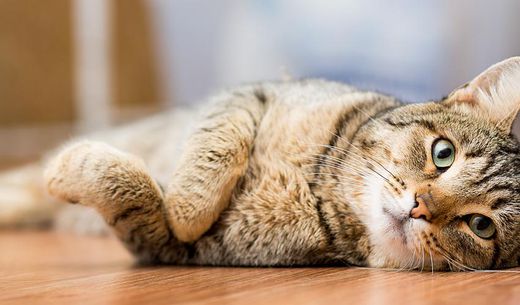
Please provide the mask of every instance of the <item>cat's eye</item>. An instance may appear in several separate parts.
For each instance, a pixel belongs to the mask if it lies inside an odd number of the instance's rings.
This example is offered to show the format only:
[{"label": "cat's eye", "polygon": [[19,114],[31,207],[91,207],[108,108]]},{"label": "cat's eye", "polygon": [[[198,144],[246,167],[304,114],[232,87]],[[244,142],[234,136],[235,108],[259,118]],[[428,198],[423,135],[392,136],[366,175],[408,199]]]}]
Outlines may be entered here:
[{"label": "cat's eye", "polygon": [[449,140],[443,139],[438,139],[433,143],[432,150],[432,158],[434,163],[437,168],[441,170],[445,170],[450,167],[453,163],[455,159],[455,149],[453,145]]},{"label": "cat's eye", "polygon": [[472,214],[467,217],[466,221],[469,227],[472,231],[474,233],[479,237],[485,239],[489,239],[493,237],[495,233],[496,228],[493,222],[490,218],[480,214]]}]

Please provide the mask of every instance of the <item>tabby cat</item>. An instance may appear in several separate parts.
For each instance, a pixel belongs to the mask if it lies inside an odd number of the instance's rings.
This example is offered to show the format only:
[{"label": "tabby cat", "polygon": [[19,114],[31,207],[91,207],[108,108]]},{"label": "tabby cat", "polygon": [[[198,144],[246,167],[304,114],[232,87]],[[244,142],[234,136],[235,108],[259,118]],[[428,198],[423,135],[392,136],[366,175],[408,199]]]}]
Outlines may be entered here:
[{"label": "tabby cat", "polygon": [[[519,266],[520,255],[520,145],[510,132],[520,104],[520,56],[496,64],[443,100],[418,104],[404,104],[392,97],[374,92],[361,91],[347,85],[320,80],[261,83],[244,86],[213,97],[197,121],[188,113],[173,112],[113,132],[100,141],[80,140],[66,146],[47,165],[44,176],[45,185],[50,194],[62,200],[95,208],[129,250],[143,263],[250,266],[347,265],[393,268],[448,270],[497,269]],[[196,122],[188,137],[185,132],[192,121]]]}]

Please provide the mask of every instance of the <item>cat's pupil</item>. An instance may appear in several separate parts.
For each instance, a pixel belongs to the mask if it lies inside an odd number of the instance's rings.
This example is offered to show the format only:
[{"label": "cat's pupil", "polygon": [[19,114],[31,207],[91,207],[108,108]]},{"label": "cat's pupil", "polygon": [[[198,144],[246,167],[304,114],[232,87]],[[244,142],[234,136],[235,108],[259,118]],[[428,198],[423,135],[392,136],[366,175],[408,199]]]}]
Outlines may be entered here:
[{"label": "cat's pupil", "polygon": [[441,150],[440,150],[437,155],[437,158],[442,159],[443,159],[447,158],[451,156],[452,152],[451,148],[445,148]]},{"label": "cat's pupil", "polygon": [[488,228],[490,224],[491,223],[489,219],[484,217],[478,217],[476,221],[477,223],[476,228],[479,230],[484,230]]}]

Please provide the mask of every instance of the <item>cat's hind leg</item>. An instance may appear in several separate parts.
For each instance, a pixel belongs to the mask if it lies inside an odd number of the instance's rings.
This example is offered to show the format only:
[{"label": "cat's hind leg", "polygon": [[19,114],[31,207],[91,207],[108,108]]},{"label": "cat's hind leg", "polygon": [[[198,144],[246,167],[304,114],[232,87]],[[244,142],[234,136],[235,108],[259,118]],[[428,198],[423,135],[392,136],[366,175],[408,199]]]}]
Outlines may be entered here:
[{"label": "cat's hind leg", "polygon": [[170,249],[175,242],[164,211],[162,191],[158,184],[148,174],[143,161],[136,157],[118,150],[106,144],[95,142],[79,142],[71,145],[62,150],[49,164],[44,175],[46,185],[50,194],[71,203],[80,203],[95,208],[103,217],[130,251],[134,253],[141,262],[168,262],[174,260]]}]

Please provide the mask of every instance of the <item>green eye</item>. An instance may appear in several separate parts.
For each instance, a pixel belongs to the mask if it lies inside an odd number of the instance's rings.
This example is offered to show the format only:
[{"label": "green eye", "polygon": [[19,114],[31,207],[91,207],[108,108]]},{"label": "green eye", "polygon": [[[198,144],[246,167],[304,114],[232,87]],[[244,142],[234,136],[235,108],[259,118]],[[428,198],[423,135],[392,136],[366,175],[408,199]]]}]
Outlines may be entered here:
[{"label": "green eye", "polygon": [[496,229],[494,224],[491,219],[487,217],[480,214],[472,214],[467,221],[469,227],[475,234],[481,238],[485,239],[489,239],[494,236]]},{"label": "green eye", "polygon": [[450,167],[453,163],[455,158],[455,149],[452,143],[445,139],[439,139],[434,142],[432,148],[432,158],[435,165],[438,169],[446,169]]}]

